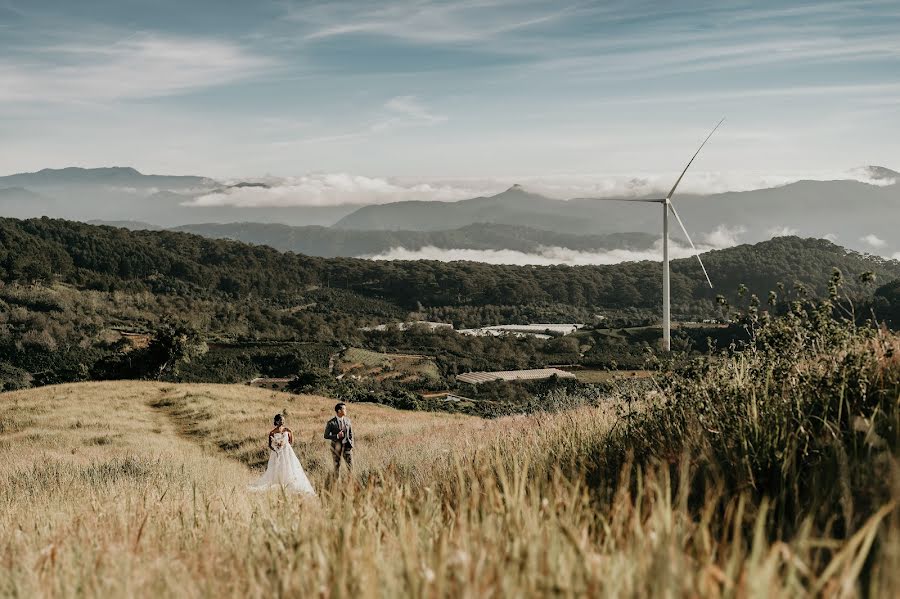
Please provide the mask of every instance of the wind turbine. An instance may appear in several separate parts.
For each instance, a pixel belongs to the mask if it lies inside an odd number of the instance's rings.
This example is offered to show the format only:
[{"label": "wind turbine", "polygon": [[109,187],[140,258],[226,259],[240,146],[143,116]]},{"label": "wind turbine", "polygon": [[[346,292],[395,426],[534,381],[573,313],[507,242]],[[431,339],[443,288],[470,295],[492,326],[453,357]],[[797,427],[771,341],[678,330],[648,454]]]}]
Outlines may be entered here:
[{"label": "wind turbine", "polygon": [[689,161],[671,189],[665,198],[631,199],[601,198],[605,200],[616,201],[645,202],[661,204],[663,212],[662,231],[663,259],[663,347],[665,351],[671,351],[671,322],[670,299],[670,271],[668,243],[669,239],[669,211],[675,217],[691,247],[694,251],[708,284],[712,288],[713,286],[697,250],[683,222],[679,216],[671,200],[677,188],[688,169],[706,144],[725,119],[723,117],[712,130]]}]

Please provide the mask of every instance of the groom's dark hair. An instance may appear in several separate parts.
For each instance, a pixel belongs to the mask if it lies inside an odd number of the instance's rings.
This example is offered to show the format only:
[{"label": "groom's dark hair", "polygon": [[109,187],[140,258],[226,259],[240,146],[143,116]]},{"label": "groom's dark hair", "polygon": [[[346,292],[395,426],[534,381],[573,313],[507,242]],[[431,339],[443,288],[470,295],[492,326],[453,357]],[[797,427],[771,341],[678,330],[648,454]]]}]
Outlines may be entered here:
[{"label": "groom's dark hair", "polygon": [[344,407],[345,407],[346,404],[342,402],[338,403],[337,403],[334,408],[335,412],[337,412]]}]

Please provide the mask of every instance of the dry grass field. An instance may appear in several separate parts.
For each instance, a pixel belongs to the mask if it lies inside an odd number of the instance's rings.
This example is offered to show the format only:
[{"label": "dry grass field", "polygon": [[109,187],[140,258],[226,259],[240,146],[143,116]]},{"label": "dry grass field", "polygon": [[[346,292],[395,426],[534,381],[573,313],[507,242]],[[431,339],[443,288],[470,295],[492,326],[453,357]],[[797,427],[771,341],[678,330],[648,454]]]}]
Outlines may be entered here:
[{"label": "dry grass field", "polygon": [[[646,473],[635,496],[622,487],[607,510],[598,510],[577,468],[589,441],[614,425],[614,407],[488,421],[455,415],[397,411],[375,405],[353,404],[348,408],[357,434],[355,477],[328,485],[329,453],[321,433],[335,400],[309,396],[295,396],[242,386],[111,382],[62,385],[0,395],[0,595],[15,597],[283,597],[419,597],[634,596],[778,596],[817,593],[836,595],[856,593],[858,569],[868,550],[870,527],[836,549],[833,563],[825,573],[809,572],[809,555],[821,541],[805,535],[771,544],[760,534],[746,539],[738,526],[726,535],[728,515],[706,513],[698,520],[689,512],[686,490],[671,482],[666,471]],[[299,454],[320,494],[315,500],[245,491],[265,459],[264,441],[274,412],[286,411]]]}]

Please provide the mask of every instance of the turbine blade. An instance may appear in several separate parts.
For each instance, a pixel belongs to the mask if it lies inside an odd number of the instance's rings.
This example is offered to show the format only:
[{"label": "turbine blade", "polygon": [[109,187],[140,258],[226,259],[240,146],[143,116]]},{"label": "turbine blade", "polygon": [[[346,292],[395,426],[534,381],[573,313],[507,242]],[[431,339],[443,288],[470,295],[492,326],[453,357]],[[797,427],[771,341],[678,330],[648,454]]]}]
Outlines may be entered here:
[{"label": "turbine blade", "polygon": [[695,256],[697,259],[711,289],[713,286],[697,249],[692,240],[683,222],[680,218],[673,204],[669,203],[668,205],[672,213],[675,217],[686,237],[693,250],[695,251]]},{"label": "turbine blade", "polygon": [[683,171],[676,181],[666,198],[667,199],[671,199],[677,187],[694,160],[708,141],[725,119],[724,116],[712,130],[697,150],[685,167]]}]

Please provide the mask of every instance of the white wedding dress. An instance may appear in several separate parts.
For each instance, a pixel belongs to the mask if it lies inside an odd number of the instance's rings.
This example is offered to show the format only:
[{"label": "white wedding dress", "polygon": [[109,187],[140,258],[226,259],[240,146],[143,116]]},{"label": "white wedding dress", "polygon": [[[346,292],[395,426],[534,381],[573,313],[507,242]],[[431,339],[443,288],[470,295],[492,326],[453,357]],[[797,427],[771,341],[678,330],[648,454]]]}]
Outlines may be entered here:
[{"label": "white wedding dress", "polygon": [[281,489],[290,493],[315,495],[315,491],[306,474],[289,441],[288,433],[282,432],[272,434],[272,446],[276,449],[270,453],[266,471],[263,476],[249,486],[252,491],[264,491],[275,488]]}]

